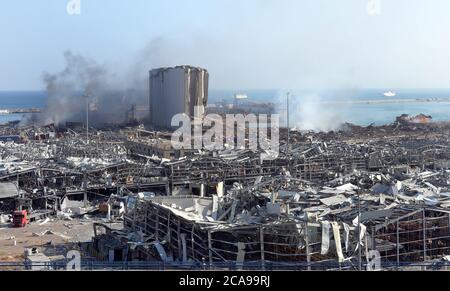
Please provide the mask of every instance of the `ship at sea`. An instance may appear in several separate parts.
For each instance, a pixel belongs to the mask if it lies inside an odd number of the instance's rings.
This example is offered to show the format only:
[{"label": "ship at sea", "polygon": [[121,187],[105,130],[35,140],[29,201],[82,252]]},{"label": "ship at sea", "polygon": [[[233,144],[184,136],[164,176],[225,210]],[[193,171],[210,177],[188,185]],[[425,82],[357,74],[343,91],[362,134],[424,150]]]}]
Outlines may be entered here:
[{"label": "ship at sea", "polygon": [[386,97],[395,97],[397,94],[396,93],[392,91],[387,91],[389,92],[385,92],[383,95]]}]

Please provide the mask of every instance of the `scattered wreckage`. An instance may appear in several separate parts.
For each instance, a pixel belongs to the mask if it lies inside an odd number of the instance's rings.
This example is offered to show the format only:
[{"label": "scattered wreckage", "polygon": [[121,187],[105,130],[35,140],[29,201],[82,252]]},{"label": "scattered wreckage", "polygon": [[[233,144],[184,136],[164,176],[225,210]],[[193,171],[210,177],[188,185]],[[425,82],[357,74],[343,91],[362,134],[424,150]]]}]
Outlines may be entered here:
[{"label": "scattered wreckage", "polygon": [[[433,138],[408,137],[402,133],[418,129],[392,126],[391,131],[396,134],[388,138],[368,138],[361,133],[365,129],[356,127],[352,136],[349,132],[330,133],[340,138],[319,140],[323,134],[301,133],[293,134],[294,144],[282,147],[281,157],[273,161],[260,161],[258,154],[247,150],[198,153],[163,164],[170,169],[168,176],[173,196],[129,196],[124,221],[124,230],[99,235],[96,239],[103,247],[99,249],[104,255],[112,251],[121,254],[120,260],[130,261],[155,259],[183,264],[207,262],[210,267],[229,263],[266,268],[277,266],[294,266],[301,269],[362,269],[375,255],[385,268],[399,268],[407,264],[440,260],[448,256],[450,249],[450,196],[448,132],[445,126],[442,131],[433,128]],[[367,133],[379,135],[377,128],[369,127]],[[116,241],[112,250],[105,246],[105,242]],[[186,184],[190,191],[173,191]]]},{"label": "scattered wreckage", "polygon": [[[90,250],[96,258],[111,261],[160,261],[172,265],[206,264],[211,267],[230,264],[244,268],[250,265],[268,269],[277,266],[305,269],[364,269],[375,253],[384,268],[398,268],[410,263],[447,259],[450,251],[450,171],[449,124],[397,123],[389,126],[362,127],[346,124],[341,131],[322,133],[291,131],[288,145],[285,132],[281,131],[280,155],[275,160],[262,160],[259,152],[248,150],[194,151],[178,152],[167,147],[166,133],[148,132],[132,128],[113,133],[93,132],[89,142],[80,135],[69,131],[63,136],[25,143],[0,143],[2,183],[18,183],[19,187],[4,186],[13,202],[9,207],[5,197],[1,206],[4,213],[17,208],[17,200],[30,198],[33,209],[54,207],[61,217],[85,214],[93,209],[102,213],[109,219],[116,217],[123,220],[123,229],[110,229],[107,224],[94,223],[95,234]],[[39,199],[47,202],[38,205]]]}]

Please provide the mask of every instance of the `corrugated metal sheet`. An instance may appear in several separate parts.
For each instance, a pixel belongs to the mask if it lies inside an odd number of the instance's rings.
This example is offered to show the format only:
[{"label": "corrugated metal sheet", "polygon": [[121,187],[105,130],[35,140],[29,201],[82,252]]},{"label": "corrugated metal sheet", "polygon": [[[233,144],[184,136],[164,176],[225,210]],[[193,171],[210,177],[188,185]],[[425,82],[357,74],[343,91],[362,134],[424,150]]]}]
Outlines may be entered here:
[{"label": "corrugated metal sheet", "polygon": [[13,183],[8,182],[6,183],[0,183],[0,199],[12,198],[18,196],[18,193],[16,185]]}]

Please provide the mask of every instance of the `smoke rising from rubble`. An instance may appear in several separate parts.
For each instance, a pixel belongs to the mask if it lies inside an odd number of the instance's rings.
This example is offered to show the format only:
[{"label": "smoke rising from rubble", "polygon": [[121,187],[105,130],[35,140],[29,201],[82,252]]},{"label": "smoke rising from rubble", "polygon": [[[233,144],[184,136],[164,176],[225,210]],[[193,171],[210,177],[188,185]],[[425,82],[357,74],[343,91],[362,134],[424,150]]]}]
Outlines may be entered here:
[{"label": "smoke rising from rubble", "polygon": [[[125,122],[127,113],[133,104],[148,109],[149,102],[148,71],[153,68],[189,64],[201,66],[200,61],[202,56],[198,54],[196,43],[186,53],[180,54],[179,50],[182,45],[178,42],[161,37],[157,37],[150,40],[142,49],[135,53],[125,57],[119,65],[110,63],[100,64],[94,60],[67,50],[64,54],[66,66],[62,71],[55,73],[44,72],[43,79],[48,97],[46,108],[42,114],[32,116],[24,122],[32,122],[43,125],[51,123],[62,124],[68,121],[82,122],[86,121],[86,100],[84,96],[88,93],[90,103],[89,124],[95,126],[110,123],[115,124]],[[142,114],[142,122],[148,117],[147,111],[141,111],[137,115]]]},{"label": "smoke rising from rubble", "polygon": [[[319,132],[321,131],[325,132],[338,130],[342,129],[343,124],[348,120],[348,113],[349,105],[345,101],[349,99],[354,92],[347,90],[336,90],[332,92],[312,92],[296,94],[291,94],[290,99],[290,127],[302,130],[307,130]],[[285,107],[286,101],[286,92],[279,95],[278,102]],[[325,98],[330,94],[332,95],[332,99]]]},{"label": "smoke rising from rubble", "polygon": [[[126,121],[126,115],[133,104],[138,105],[144,105],[148,104],[148,90],[145,90],[146,86],[138,86],[140,78],[130,74],[127,76],[120,76],[108,69],[106,65],[102,65],[93,60],[78,54],[75,54],[70,51],[66,51],[64,55],[66,66],[63,70],[57,73],[52,73],[44,72],[43,77],[48,97],[47,101],[46,108],[41,114],[32,116],[27,122],[32,121],[41,124],[47,124],[54,123],[60,125],[68,121],[75,122],[84,122],[86,118],[87,96],[89,101],[89,124],[95,126],[109,123],[116,124]],[[147,71],[143,71],[141,78],[144,79]]]},{"label": "smoke rising from rubble", "polygon": [[[140,50],[125,56],[121,61],[121,65],[101,64],[94,60],[70,51],[63,53],[67,65],[62,71],[54,73],[45,72],[43,78],[48,96],[47,107],[43,113],[34,116],[27,120],[42,125],[52,123],[63,124],[67,121],[73,121],[84,122],[86,117],[86,100],[83,96],[87,93],[96,110],[90,112],[90,125],[95,126],[107,123],[123,123],[126,119],[126,114],[133,104],[143,107],[148,105],[148,71],[153,68],[188,64],[206,68],[211,74],[211,84],[235,83],[230,76],[238,75],[242,77],[242,74],[234,74],[237,68],[231,68],[233,62],[226,58],[229,54],[226,47],[221,49],[219,40],[202,35],[182,42],[178,40],[165,37],[157,37],[152,39]],[[344,105],[335,105],[323,104],[320,91],[307,94],[293,94],[291,98],[291,125],[300,129],[322,131],[338,129],[341,123],[345,122],[345,110]],[[293,84],[303,83],[303,77],[293,72],[284,75],[286,83]],[[281,104],[285,104],[285,94],[279,100]],[[258,63],[250,58],[246,60],[250,63]],[[331,80],[332,85],[341,81]],[[283,66],[282,62],[277,62],[278,66]],[[143,115],[147,112],[138,112]],[[265,75],[268,70],[263,70]]]}]

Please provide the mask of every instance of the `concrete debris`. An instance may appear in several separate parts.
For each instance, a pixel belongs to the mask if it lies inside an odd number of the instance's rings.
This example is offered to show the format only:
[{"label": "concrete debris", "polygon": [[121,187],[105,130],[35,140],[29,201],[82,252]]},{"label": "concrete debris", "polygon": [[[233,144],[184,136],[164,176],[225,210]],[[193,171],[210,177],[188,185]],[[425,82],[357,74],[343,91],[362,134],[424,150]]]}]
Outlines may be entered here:
[{"label": "concrete debris", "polygon": [[40,233],[32,233],[33,236],[41,237],[47,234],[51,234],[50,230],[47,229],[45,230]]},{"label": "concrete debris", "polygon": [[58,232],[53,231],[48,229],[45,230],[39,233],[32,233],[33,236],[42,237],[46,235],[55,235],[60,237],[66,240],[70,240],[72,238],[70,237],[65,235]]},{"label": "concrete debris", "polygon": [[50,220],[50,218],[49,217],[45,218],[41,223],[40,221],[39,225],[43,225],[47,224]]},{"label": "concrete debris", "polygon": [[52,231],[47,232],[50,234],[52,234],[58,236],[64,239],[65,240],[69,240],[72,238],[61,233]]},{"label": "concrete debris", "polygon": [[429,123],[432,121],[432,117],[424,114],[420,114],[416,116],[412,116],[405,114],[402,115],[396,118],[396,122],[402,124],[424,124]]},{"label": "concrete debris", "polygon": [[11,218],[10,219],[9,215],[6,215],[0,214],[0,224],[2,225],[10,222]]},{"label": "concrete debris", "polygon": [[[341,131],[315,133],[292,130],[287,144],[287,131],[280,130],[280,153],[276,159],[261,160],[261,151],[237,149],[176,150],[170,147],[170,132],[146,131],[139,127],[93,130],[86,141],[82,132],[53,128],[15,129],[8,133],[28,136],[27,131],[55,131],[55,138],[36,141],[0,143],[0,180],[18,185],[17,196],[1,198],[0,213],[8,216],[15,210],[27,210],[30,216],[39,211],[51,211],[41,224],[48,223],[50,218],[75,221],[64,225],[69,231],[76,220],[94,224],[96,254],[103,260],[156,260],[170,262],[259,262],[306,263],[305,268],[314,269],[313,264],[339,263],[341,268],[355,268],[362,261],[367,261],[371,250],[380,251],[382,263],[399,266],[404,262],[427,261],[444,258],[450,251],[450,169],[449,124],[398,122],[392,125],[361,127],[346,123]],[[94,221],[123,222],[123,229],[115,230]],[[51,234],[70,239],[64,233],[48,231],[32,234],[36,236]]]}]

